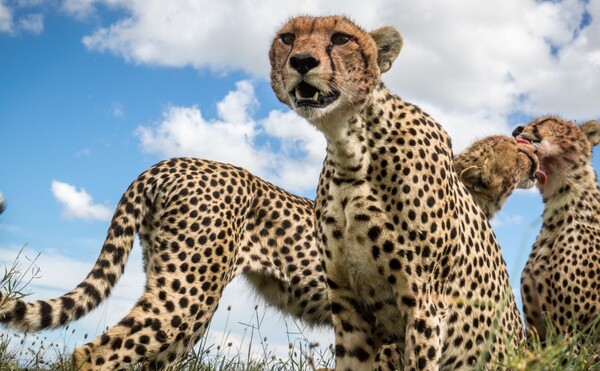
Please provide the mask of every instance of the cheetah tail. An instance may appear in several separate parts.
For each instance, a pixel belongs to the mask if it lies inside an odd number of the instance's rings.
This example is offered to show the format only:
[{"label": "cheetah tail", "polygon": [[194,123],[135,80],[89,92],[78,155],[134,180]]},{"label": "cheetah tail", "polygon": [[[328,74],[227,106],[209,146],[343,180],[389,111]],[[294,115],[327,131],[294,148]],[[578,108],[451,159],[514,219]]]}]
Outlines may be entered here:
[{"label": "cheetah tail", "polygon": [[54,299],[29,302],[15,299],[0,293],[0,323],[7,327],[27,332],[33,332],[48,328],[54,328],[62,326],[85,315],[95,308],[105,299],[109,296],[113,287],[122,274],[137,232],[148,208],[153,202],[155,191],[154,185],[149,190],[144,182],[144,173],[131,184],[119,203],[113,216],[106,238],[99,256],[95,264],[84,280],[68,293]]}]

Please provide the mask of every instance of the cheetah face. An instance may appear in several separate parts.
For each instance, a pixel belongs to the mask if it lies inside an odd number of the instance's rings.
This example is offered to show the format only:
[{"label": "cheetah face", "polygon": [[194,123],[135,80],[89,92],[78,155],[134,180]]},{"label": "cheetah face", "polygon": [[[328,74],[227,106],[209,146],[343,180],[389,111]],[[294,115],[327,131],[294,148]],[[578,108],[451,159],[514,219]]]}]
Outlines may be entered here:
[{"label": "cheetah face", "polygon": [[400,50],[402,43],[401,35],[394,28],[386,27],[368,33],[344,17],[332,16],[330,17],[296,17],[287,22],[278,32],[272,43],[269,55],[271,66],[271,80],[273,89],[279,99],[300,115],[318,127],[341,118],[348,118],[358,111],[367,100],[372,89],[380,83],[380,75],[389,68]]},{"label": "cheetah face", "polygon": [[455,169],[461,180],[487,216],[491,217],[502,205],[510,194],[517,188],[531,188],[537,183],[546,183],[545,173],[540,169],[535,147],[528,143],[520,142],[513,138],[502,136],[490,136],[474,143],[460,154],[454,157],[454,163]]},{"label": "cheetah face", "polygon": [[600,124],[596,121],[590,121],[581,126],[560,118],[551,116],[545,116],[534,120],[525,126],[518,126],[512,134],[519,142],[533,145],[536,149],[536,154],[540,162],[540,168],[551,178],[557,174],[562,174],[566,171],[570,171],[577,167],[585,165],[591,161],[591,148],[600,141]]}]

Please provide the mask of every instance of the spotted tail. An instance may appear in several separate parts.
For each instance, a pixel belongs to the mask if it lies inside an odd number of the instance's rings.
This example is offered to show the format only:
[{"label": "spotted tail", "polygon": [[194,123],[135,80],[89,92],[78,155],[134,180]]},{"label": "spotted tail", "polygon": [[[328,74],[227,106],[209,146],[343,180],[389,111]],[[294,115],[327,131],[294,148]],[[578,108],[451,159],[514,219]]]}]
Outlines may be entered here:
[{"label": "spotted tail", "polygon": [[48,328],[54,328],[62,326],[85,315],[95,308],[105,299],[109,296],[115,284],[121,276],[133,245],[135,237],[149,205],[153,202],[155,187],[146,185],[144,181],[147,173],[143,173],[130,186],[118,204],[107,233],[106,239],[96,263],[84,280],[68,293],[53,299],[27,302],[0,295],[0,323],[7,327],[29,332],[33,332]]}]

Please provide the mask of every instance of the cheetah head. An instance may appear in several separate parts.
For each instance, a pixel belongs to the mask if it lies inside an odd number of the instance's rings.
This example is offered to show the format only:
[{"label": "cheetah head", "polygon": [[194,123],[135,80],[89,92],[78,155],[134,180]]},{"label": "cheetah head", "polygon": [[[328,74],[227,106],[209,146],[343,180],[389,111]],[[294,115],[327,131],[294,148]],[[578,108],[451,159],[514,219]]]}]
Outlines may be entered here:
[{"label": "cheetah head", "polygon": [[589,164],[591,160],[591,149],[600,142],[600,121],[589,121],[580,126],[569,121],[553,116],[545,116],[534,120],[525,126],[519,126],[511,133],[518,141],[532,144],[536,149],[536,154],[540,161],[540,166],[550,179],[557,175],[562,176],[582,166]]},{"label": "cheetah head", "polygon": [[491,218],[495,212],[499,210],[510,194],[517,188],[532,188],[536,183],[545,183],[546,179],[544,172],[540,170],[539,163],[534,147],[527,143],[519,142],[513,138],[502,136],[491,136],[476,142],[454,158],[455,169],[461,180],[485,214]]},{"label": "cheetah head", "polygon": [[272,87],[278,99],[300,115],[318,127],[332,121],[348,118],[357,112],[367,100],[370,93],[380,82],[380,75],[389,69],[400,51],[403,41],[398,31],[391,27],[384,27],[368,33],[345,17],[340,16],[318,17],[301,16],[290,19],[277,33],[270,48],[271,79]]}]

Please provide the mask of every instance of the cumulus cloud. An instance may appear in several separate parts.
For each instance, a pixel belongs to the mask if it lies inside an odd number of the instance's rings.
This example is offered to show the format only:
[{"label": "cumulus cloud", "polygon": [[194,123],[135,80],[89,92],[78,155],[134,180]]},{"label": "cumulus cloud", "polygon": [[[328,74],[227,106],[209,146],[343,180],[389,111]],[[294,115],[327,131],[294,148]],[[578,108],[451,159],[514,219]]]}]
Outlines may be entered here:
[{"label": "cumulus cloud", "polygon": [[3,0],[0,0],[0,32],[7,33],[13,33],[13,14],[11,9],[5,4]]},{"label": "cumulus cloud", "polygon": [[44,15],[41,13],[29,13],[22,15],[15,14],[17,10],[39,5],[37,0],[26,1],[22,0],[8,4],[4,1],[0,0],[0,33],[5,33],[13,35],[17,35],[21,33],[25,33],[40,34],[44,28]]},{"label": "cumulus cloud", "polygon": [[34,14],[30,14],[24,17],[19,20],[19,29],[33,34],[39,34],[43,31],[44,27],[44,16],[39,13]]},{"label": "cumulus cloud", "polygon": [[89,16],[94,13],[96,9],[95,6],[96,0],[64,0],[62,3],[62,9],[69,14],[76,18],[83,19]]},{"label": "cumulus cloud", "polygon": [[314,189],[325,153],[325,141],[321,134],[293,112],[271,111],[265,118],[254,118],[254,111],[258,104],[252,84],[248,81],[241,81],[236,84],[236,89],[228,93],[217,105],[217,119],[207,119],[203,117],[201,109],[196,106],[188,107],[170,106],[164,112],[162,121],[153,125],[139,127],[136,132],[143,151],[166,157],[187,156],[198,157],[230,163],[247,168],[253,173],[271,181],[291,191],[304,192]]},{"label": "cumulus cloud", "polygon": [[94,204],[91,196],[83,189],[78,191],[75,186],[60,181],[52,180],[51,190],[54,196],[64,207],[64,215],[69,218],[80,219],[91,221],[96,220],[110,220],[112,213],[111,209],[103,205]]},{"label": "cumulus cloud", "polygon": [[[475,124],[485,118],[496,120],[500,128],[505,125],[510,112],[519,111],[534,115],[551,112],[559,113],[574,118],[588,118],[600,115],[594,93],[600,90],[600,3],[579,0],[566,0],[558,2],[527,0],[497,0],[485,2],[470,0],[443,2],[427,0],[417,2],[384,0],[372,1],[367,8],[361,0],[340,1],[280,2],[273,0],[257,2],[247,0],[234,3],[186,0],[175,3],[156,0],[105,0],[128,10],[128,15],[84,38],[83,43],[92,50],[111,52],[133,62],[170,66],[191,66],[222,71],[241,69],[266,78],[268,70],[267,52],[270,40],[279,24],[289,16],[301,13],[318,14],[345,13],[369,29],[386,24],[393,24],[405,35],[405,46],[396,65],[385,79],[393,90],[427,107],[444,112],[451,112],[449,125],[459,124],[452,119],[466,119],[468,124]],[[477,112],[471,117],[466,117],[469,112]]]}]

